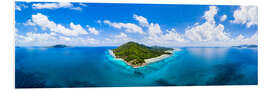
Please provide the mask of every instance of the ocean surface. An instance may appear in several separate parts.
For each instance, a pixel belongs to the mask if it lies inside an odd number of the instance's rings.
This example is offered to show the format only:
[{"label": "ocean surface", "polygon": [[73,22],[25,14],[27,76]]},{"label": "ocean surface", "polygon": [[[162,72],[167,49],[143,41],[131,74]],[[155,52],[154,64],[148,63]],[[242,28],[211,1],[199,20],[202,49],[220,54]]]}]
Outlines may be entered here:
[{"label": "ocean surface", "polygon": [[180,48],[181,50],[174,53],[173,56],[158,62],[150,64],[144,67],[134,69],[123,62],[115,59],[109,54],[108,50],[117,47],[80,47],[58,48],[27,47],[26,47],[15,47],[15,88],[49,88],[72,87],[116,87],[147,86],[185,86],[218,85],[257,85],[258,79],[258,52],[257,48]]}]

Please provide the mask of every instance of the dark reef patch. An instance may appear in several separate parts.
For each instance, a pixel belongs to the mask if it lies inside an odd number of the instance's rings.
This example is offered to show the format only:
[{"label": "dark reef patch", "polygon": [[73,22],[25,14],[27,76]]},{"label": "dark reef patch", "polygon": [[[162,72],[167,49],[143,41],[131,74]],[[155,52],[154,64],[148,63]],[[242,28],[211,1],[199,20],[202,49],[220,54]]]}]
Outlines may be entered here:
[{"label": "dark reef patch", "polygon": [[167,81],[163,79],[158,79],[160,80],[156,80],[155,83],[156,83],[160,86],[178,86],[176,84],[172,84]]},{"label": "dark reef patch", "polygon": [[215,77],[209,79],[206,84],[209,85],[234,85],[234,82],[238,82],[237,85],[241,85],[241,83],[237,81],[241,81],[241,78],[242,80],[245,76],[243,74],[239,73],[239,68],[241,64],[237,63],[232,63],[230,64],[225,64],[215,65],[214,68],[215,68],[214,71],[218,73],[214,76]]},{"label": "dark reef patch", "polygon": [[39,76],[43,76],[39,74],[41,73],[36,73],[24,72],[18,69],[16,69],[15,72],[16,73],[15,78],[15,88],[44,88],[45,86],[45,81]]}]

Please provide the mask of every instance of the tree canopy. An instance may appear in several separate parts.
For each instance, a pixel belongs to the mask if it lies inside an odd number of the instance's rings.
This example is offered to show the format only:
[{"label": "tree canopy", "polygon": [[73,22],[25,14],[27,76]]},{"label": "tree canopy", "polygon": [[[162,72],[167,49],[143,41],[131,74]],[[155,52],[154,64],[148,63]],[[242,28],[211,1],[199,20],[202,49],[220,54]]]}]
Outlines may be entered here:
[{"label": "tree canopy", "polygon": [[156,57],[163,55],[161,54],[172,54],[165,51],[169,50],[173,50],[172,48],[168,48],[156,46],[151,46],[153,47],[146,46],[142,44],[141,44],[131,41],[132,42],[128,42],[122,45],[115,49],[113,49],[113,52],[117,58],[121,58],[130,63],[134,65],[140,65],[146,62],[143,60]]}]

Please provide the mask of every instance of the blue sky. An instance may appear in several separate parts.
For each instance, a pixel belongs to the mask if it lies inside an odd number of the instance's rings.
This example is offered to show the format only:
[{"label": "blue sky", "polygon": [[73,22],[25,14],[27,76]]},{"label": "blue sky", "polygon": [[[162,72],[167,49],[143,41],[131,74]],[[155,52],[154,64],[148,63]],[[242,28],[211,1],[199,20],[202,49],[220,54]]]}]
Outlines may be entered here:
[{"label": "blue sky", "polygon": [[16,46],[48,46],[58,44],[66,44],[72,46],[117,46],[129,41],[134,41],[148,45],[155,45],[176,47],[187,46],[226,46],[246,44],[257,44],[257,23],[258,18],[256,6],[237,6],[205,5],[185,5],[177,4],[179,5],[167,4],[121,4],[99,3],[80,3],[58,2],[16,2],[15,11],[15,24],[16,38],[15,42]]}]

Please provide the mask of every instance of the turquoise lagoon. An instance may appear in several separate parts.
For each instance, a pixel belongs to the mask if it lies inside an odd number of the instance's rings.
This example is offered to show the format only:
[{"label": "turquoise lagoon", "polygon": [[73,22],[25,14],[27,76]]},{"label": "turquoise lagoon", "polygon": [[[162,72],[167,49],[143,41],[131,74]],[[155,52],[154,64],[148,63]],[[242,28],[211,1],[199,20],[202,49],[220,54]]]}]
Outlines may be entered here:
[{"label": "turquoise lagoon", "polygon": [[182,50],[176,52],[170,57],[155,63],[150,64],[144,67],[138,68],[133,68],[121,61],[113,58],[109,53],[108,50],[117,47],[79,47],[57,48],[27,47],[15,47],[15,84],[16,88],[50,88],[73,87],[121,87],[144,86],[191,86],[214,85],[257,85],[258,79],[258,48],[232,48],[228,47],[220,48],[194,47],[179,48]]}]

